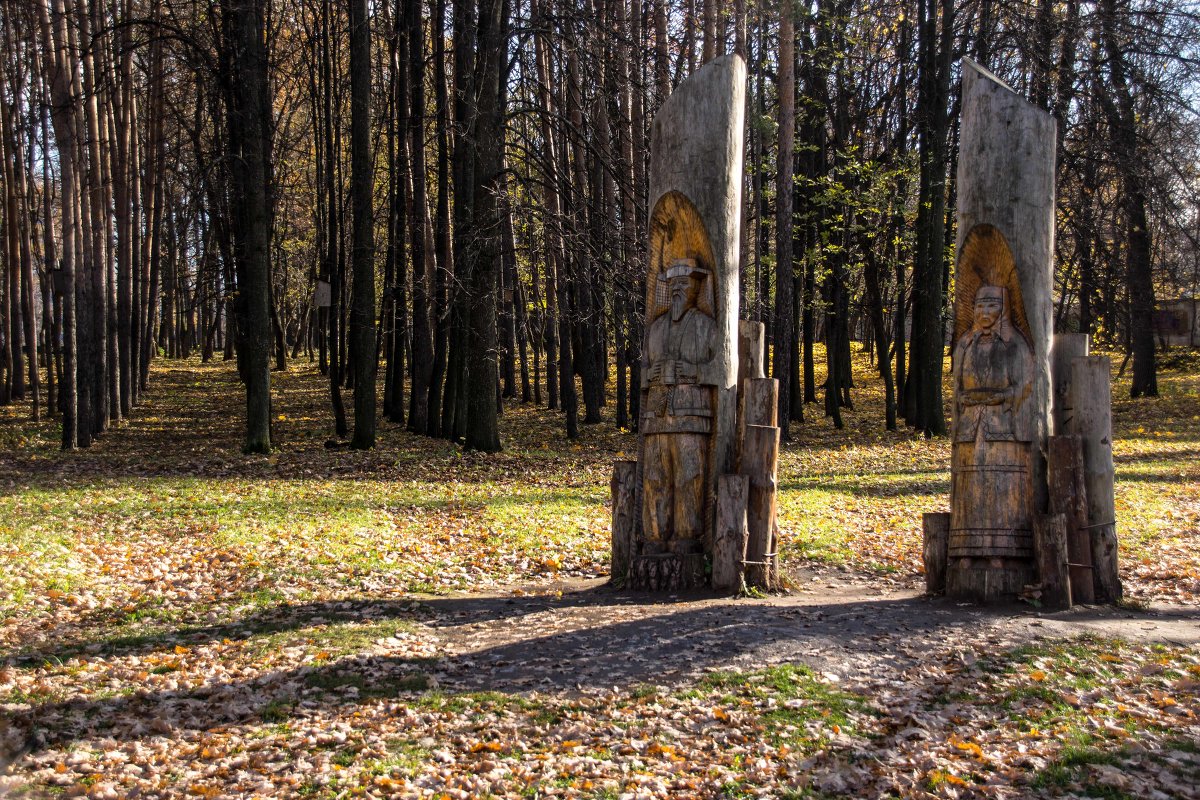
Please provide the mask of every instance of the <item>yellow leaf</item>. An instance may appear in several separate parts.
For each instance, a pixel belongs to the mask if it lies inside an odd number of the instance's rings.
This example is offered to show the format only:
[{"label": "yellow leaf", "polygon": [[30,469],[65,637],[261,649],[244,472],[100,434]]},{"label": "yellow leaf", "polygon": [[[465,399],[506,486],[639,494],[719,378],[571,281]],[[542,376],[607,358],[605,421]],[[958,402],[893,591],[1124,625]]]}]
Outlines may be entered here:
[{"label": "yellow leaf", "polygon": [[189,648],[181,645],[175,645],[174,651],[176,655],[181,655],[185,654],[189,652]]},{"label": "yellow leaf", "polygon": [[1034,670],[1030,675],[1031,679],[1036,682],[1041,682],[1045,680],[1047,676],[1045,672],[1041,670]]},{"label": "yellow leaf", "polygon": [[963,741],[952,735],[949,740],[949,743],[959,750],[968,753],[981,760],[983,759],[983,752],[981,747],[977,744],[967,741]]}]

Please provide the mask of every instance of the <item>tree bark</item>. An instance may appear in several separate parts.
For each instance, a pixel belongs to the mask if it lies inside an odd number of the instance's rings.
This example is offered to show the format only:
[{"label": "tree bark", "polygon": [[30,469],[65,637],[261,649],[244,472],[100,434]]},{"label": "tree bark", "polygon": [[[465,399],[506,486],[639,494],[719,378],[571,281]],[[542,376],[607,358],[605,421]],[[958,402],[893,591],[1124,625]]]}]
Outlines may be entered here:
[{"label": "tree bark", "polygon": [[794,11],[791,3],[783,3],[780,11],[779,92],[779,147],[777,159],[776,194],[776,271],[772,374],[779,382],[779,417],[782,421],[781,436],[784,441],[790,440],[792,350],[795,333],[793,325],[793,171],[795,124],[795,44]]},{"label": "tree bark", "polygon": [[270,328],[269,313],[270,247],[272,218],[270,186],[271,101],[265,44],[266,0],[231,0],[224,10],[223,66],[227,75],[226,97],[228,122],[229,152],[237,160],[231,171],[234,187],[232,204],[238,289],[236,305],[239,368],[246,386],[247,427],[244,450],[249,453],[267,453],[271,450],[270,423]]},{"label": "tree bark", "polygon": [[371,69],[370,27],[368,13],[368,0],[350,0],[351,158],[352,225],[352,266],[353,284],[350,323],[353,352],[354,382],[354,430],[350,446],[354,449],[371,449],[376,443],[376,355],[373,187],[373,176],[370,129]]}]

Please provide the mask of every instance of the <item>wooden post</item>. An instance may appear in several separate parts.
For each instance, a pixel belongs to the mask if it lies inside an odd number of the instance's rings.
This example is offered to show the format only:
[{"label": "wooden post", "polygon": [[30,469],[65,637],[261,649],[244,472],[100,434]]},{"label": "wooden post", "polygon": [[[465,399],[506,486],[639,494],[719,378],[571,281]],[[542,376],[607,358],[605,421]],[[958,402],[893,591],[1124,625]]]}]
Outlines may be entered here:
[{"label": "wooden post", "polygon": [[925,570],[926,592],[931,595],[939,595],[945,591],[950,523],[951,516],[949,512],[932,512],[923,514],[923,561]]},{"label": "wooden post", "polygon": [[756,379],[746,379],[745,424],[772,427],[778,427],[778,399],[779,384],[777,379],[760,378]]},{"label": "wooden post", "polygon": [[1100,602],[1116,602],[1122,598],[1122,590],[1118,570],[1115,520],[1114,469],[1112,453],[1111,386],[1111,366],[1109,358],[1104,356],[1088,356],[1075,359],[1071,367],[1070,401],[1072,408],[1071,431],[1082,439],[1088,521],[1091,543],[1095,599]]},{"label": "wooden post", "polygon": [[1048,469],[1050,513],[1064,515],[1066,520],[1068,565],[1072,602],[1078,604],[1089,604],[1095,602],[1093,586],[1092,562],[1083,462],[1081,437],[1070,435],[1057,435],[1048,439]]},{"label": "wooden post", "polygon": [[648,204],[645,322],[640,378],[639,456],[642,466],[638,487],[640,528],[629,570],[629,588],[657,591],[697,588],[707,583],[706,567],[715,542],[717,477],[733,471],[737,434],[738,324],[742,173],[746,67],[740,56],[732,55],[713,60],[681,82],[659,108],[652,122]]},{"label": "wooden post", "polygon": [[777,473],[780,431],[778,427],[753,425],[746,425],[740,473],[748,477],[749,483],[747,514],[748,540],[746,553],[745,578],[748,587],[770,590],[774,588],[772,565],[776,557]]},{"label": "wooden post", "polygon": [[1052,399],[1050,350],[1053,322],[1053,253],[1055,214],[1055,118],[1027,101],[984,68],[966,58],[962,61],[960,142],[957,178],[957,219],[953,378],[955,397],[951,430],[951,513],[946,596],[981,601],[1012,600],[1035,578],[1033,517],[1046,506],[1045,442],[1050,426]]},{"label": "wooden post", "polygon": [[741,382],[741,394],[739,399],[738,430],[735,465],[741,463],[741,455],[746,425],[778,426],[778,380],[763,378],[749,378]]},{"label": "wooden post", "polygon": [[1091,337],[1087,334],[1054,334],[1051,352],[1051,375],[1053,390],[1052,416],[1053,420],[1053,434],[1060,435],[1068,433],[1070,414],[1070,404],[1069,391],[1072,363],[1075,358],[1088,356]]},{"label": "wooden post", "polygon": [[1037,553],[1041,587],[1041,601],[1047,609],[1059,610],[1071,608],[1071,589],[1067,561],[1067,518],[1065,514],[1037,515],[1034,522],[1035,549]]},{"label": "wooden post", "polygon": [[747,520],[747,508],[749,488],[749,479],[742,475],[721,475],[718,482],[717,521],[713,556],[712,583],[713,589],[738,592],[742,586],[743,563],[746,557],[748,535]]},{"label": "wooden post", "polygon": [[745,320],[738,320],[738,384],[740,388],[745,379],[761,379],[766,377],[764,370],[765,334],[765,323]]},{"label": "wooden post", "polygon": [[637,462],[632,460],[622,460],[615,463],[610,486],[612,505],[611,546],[611,580],[615,582],[624,582],[627,577],[638,516],[637,495]]}]

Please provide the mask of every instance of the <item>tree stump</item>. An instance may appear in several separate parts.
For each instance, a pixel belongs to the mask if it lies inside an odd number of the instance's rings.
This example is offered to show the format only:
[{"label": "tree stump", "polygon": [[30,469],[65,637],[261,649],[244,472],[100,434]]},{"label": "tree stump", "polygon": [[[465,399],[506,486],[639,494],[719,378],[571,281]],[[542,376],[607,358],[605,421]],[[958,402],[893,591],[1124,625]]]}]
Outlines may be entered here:
[{"label": "tree stump", "polygon": [[612,506],[611,539],[611,581],[624,581],[627,577],[638,518],[637,491],[637,462],[632,460],[622,460],[615,463],[610,485]]},{"label": "tree stump", "polygon": [[1088,521],[1091,543],[1095,599],[1100,602],[1117,602],[1123,595],[1118,571],[1115,520],[1114,469],[1112,453],[1111,390],[1111,363],[1106,356],[1086,356],[1072,361],[1070,393],[1072,410],[1071,431],[1082,439]]},{"label": "tree stump", "polygon": [[1067,527],[1067,553],[1072,603],[1089,604],[1095,602],[1090,535],[1088,528],[1086,494],[1083,471],[1082,443],[1078,436],[1070,435],[1051,436],[1048,441],[1048,467],[1050,513],[1065,515]]},{"label": "tree stump", "polygon": [[748,587],[769,590],[776,588],[775,571],[771,568],[777,555],[776,519],[777,507],[777,473],[780,431],[776,426],[746,425],[740,473],[749,478],[749,487],[747,513],[748,539],[745,562],[745,580]]},{"label": "tree stump", "polygon": [[1046,608],[1056,610],[1071,608],[1071,588],[1067,560],[1067,518],[1065,514],[1038,515],[1034,522],[1035,548],[1037,555],[1041,587],[1041,601]]},{"label": "tree stump", "polygon": [[749,487],[749,478],[739,475],[721,475],[718,482],[717,521],[713,554],[712,587],[717,590],[738,591],[742,586],[743,563],[746,557],[748,535],[747,520],[747,507]]},{"label": "tree stump", "polygon": [[923,561],[925,572],[926,592],[931,595],[939,595],[945,592],[950,524],[951,516],[949,512],[932,512],[923,514]]}]

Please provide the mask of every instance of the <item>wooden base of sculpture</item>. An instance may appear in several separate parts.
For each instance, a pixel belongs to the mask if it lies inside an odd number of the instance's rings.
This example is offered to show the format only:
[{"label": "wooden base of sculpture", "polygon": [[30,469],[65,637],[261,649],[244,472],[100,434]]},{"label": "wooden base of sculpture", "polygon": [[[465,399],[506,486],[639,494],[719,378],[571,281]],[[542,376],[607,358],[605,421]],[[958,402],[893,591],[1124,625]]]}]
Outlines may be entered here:
[{"label": "wooden base of sculpture", "polygon": [[986,603],[991,603],[1014,599],[1023,591],[1025,586],[1035,581],[1035,571],[1033,562],[1027,558],[983,557],[952,558],[946,576],[946,593],[948,597]]},{"label": "wooden base of sculpture", "polygon": [[668,591],[681,591],[700,588],[706,585],[705,558],[702,553],[661,553],[650,555],[638,555],[632,559],[629,571],[628,588],[637,591],[663,592]]}]

